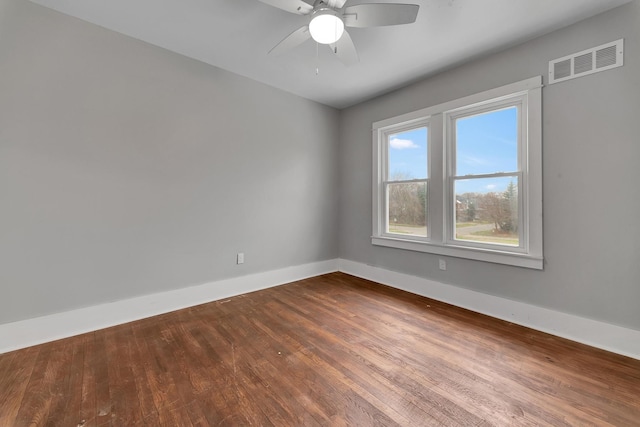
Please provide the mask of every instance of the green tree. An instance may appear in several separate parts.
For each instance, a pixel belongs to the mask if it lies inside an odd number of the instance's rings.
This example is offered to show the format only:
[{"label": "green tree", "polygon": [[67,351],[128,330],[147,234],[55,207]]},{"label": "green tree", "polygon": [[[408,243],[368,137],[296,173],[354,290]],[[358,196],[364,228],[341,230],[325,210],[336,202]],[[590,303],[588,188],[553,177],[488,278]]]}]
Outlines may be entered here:
[{"label": "green tree", "polygon": [[517,187],[513,181],[510,182],[503,194],[503,203],[502,216],[500,224],[500,230],[507,232],[517,232],[518,228],[518,191]]},{"label": "green tree", "polygon": [[473,201],[468,201],[467,205],[466,214],[466,221],[472,222],[475,220],[476,216],[476,209],[475,202]]}]

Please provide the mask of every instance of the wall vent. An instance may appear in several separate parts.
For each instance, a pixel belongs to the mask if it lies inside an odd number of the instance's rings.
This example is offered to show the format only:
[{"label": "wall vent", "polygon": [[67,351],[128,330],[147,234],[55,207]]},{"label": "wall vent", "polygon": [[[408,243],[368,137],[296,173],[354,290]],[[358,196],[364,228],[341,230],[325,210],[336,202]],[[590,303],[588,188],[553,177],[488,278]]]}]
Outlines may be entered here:
[{"label": "wall vent", "polygon": [[551,84],[567,80],[622,66],[623,64],[624,40],[621,39],[616,41],[553,60],[549,62],[549,83]]}]

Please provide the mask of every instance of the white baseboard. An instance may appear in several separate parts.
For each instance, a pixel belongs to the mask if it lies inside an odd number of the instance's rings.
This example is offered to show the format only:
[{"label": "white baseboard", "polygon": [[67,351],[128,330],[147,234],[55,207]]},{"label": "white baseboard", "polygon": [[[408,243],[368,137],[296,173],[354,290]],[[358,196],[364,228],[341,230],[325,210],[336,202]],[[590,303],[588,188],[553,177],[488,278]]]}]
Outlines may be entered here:
[{"label": "white baseboard", "polygon": [[11,351],[117,325],[200,304],[275,286],[331,272],[337,271],[338,261],[334,259],[239,277],[123,300],[0,325],[0,354]]},{"label": "white baseboard", "polygon": [[347,260],[339,259],[339,268],[342,272],[457,306],[574,341],[640,360],[640,331],[626,328],[569,314],[486,294],[426,279]]},{"label": "white baseboard", "polygon": [[343,259],[335,259],[238,277],[160,293],[153,294],[0,325],[0,354],[18,349],[77,335],[229,297],[272,287],[302,279],[336,271],[340,271],[413,293],[551,334],[640,360],[640,331],[617,326],[524,303],[476,292],[471,290]]}]

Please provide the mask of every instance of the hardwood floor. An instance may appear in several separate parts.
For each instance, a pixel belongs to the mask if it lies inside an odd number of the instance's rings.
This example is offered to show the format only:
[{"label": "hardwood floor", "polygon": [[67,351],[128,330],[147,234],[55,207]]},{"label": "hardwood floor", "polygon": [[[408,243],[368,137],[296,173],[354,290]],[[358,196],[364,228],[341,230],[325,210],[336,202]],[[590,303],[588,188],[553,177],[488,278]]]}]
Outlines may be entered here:
[{"label": "hardwood floor", "polygon": [[343,274],[333,273],[59,341],[0,355],[0,426],[285,426],[421,426],[535,426],[640,425],[640,362]]}]

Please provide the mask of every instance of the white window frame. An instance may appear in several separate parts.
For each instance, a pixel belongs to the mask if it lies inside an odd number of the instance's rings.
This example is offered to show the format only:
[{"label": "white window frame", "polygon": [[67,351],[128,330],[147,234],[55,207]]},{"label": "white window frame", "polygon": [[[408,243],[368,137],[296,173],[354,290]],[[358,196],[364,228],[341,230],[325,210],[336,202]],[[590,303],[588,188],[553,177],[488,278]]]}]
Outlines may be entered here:
[{"label": "white window frame", "polygon": [[[373,149],[373,221],[372,244],[389,247],[536,269],[543,269],[542,214],[542,106],[541,100],[542,76],[532,78],[434,106],[373,123],[372,129]],[[519,217],[519,247],[463,241],[454,239],[454,168],[455,150],[452,125],[457,117],[518,104],[519,118],[518,179]],[[384,182],[387,176],[387,136],[398,131],[427,125],[428,131],[428,188],[427,192],[428,222],[428,238],[386,233],[387,209]]]}]

